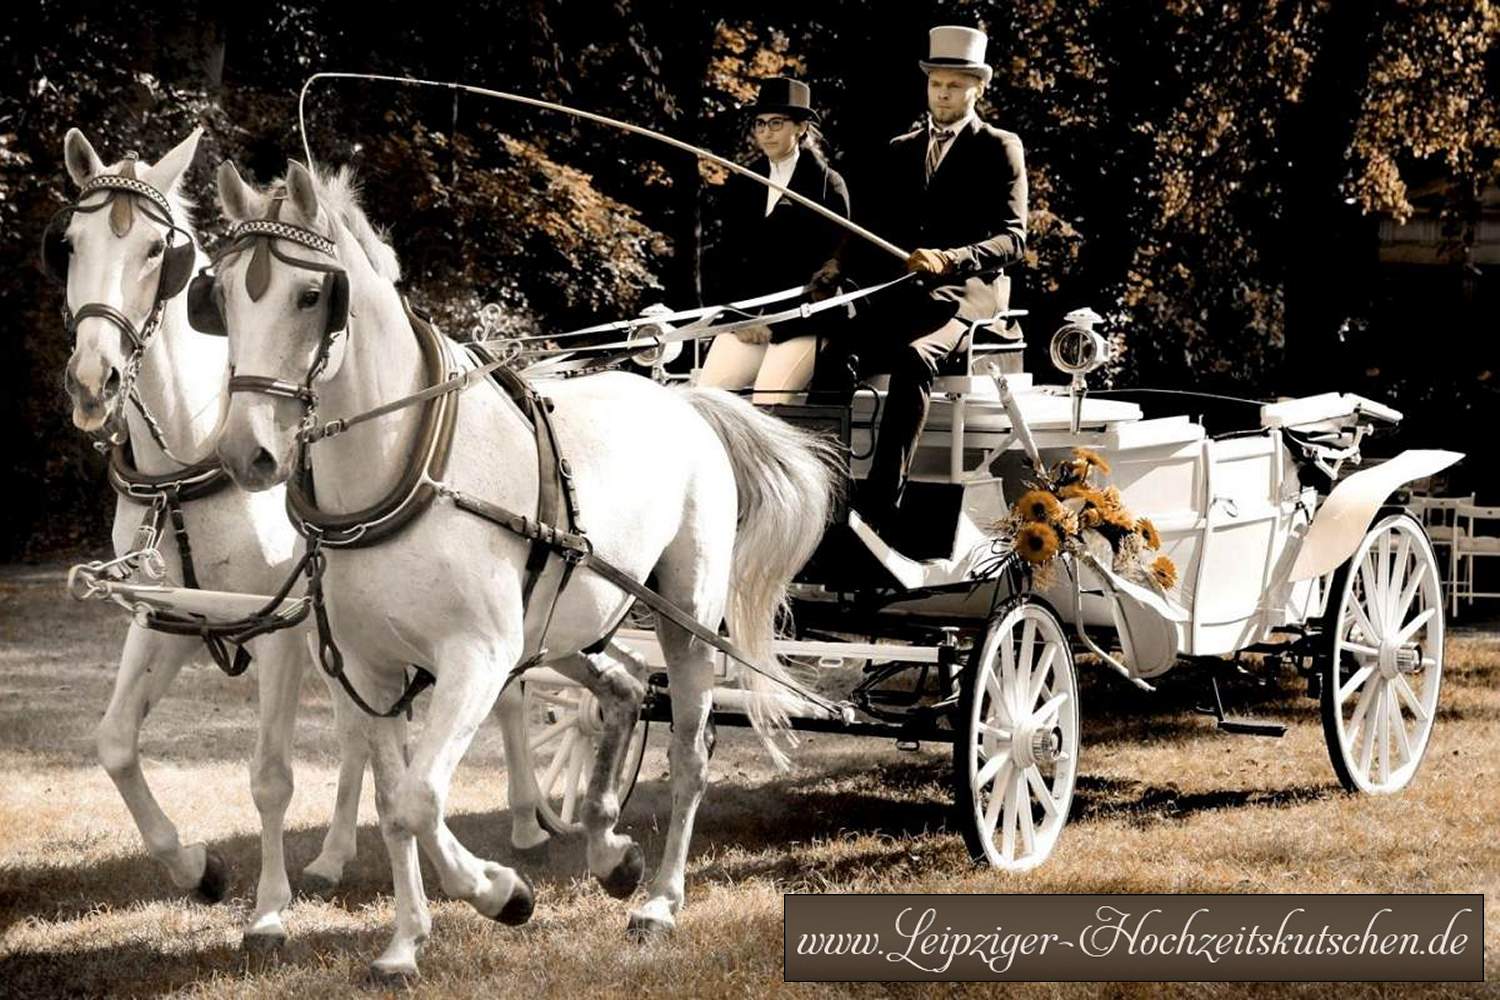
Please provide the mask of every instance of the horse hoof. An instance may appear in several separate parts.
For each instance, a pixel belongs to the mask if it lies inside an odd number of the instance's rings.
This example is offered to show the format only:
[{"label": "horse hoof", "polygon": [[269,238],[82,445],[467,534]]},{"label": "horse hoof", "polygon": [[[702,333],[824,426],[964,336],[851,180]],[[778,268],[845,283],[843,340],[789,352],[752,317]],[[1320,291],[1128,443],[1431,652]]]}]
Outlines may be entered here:
[{"label": "horse hoof", "polygon": [[608,895],[616,899],[626,899],[633,895],[642,880],[644,873],[645,860],[643,852],[637,844],[631,843],[619,863],[608,873],[599,879],[601,886]]},{"label": "horse hoof", "polygon": [[675,929],[675,925],[670,921],[641,914],[631,914],[627,923],[627,938],[643,943],[664,938],[670,935]]},{"label": "horse hoof", "polygon": [[304,872],[302,880],[302,888],[305,895],[317,898],[325,898],[332,894],[338,887],[338,883],[321,875]]},{"label": "horse hoof", "polygon": [[285,933],[279,934],[268,933],[250,934],[242,935],[241,948],[246,954],[255,957],[263,958],[278,955],[285,945],[287,940]]},{"label": "horse hoof", "polygon": [[415,965],[403,965],[383,966],[372,963],[369,970],[369,980],[371,985],[378,989],[406,989],[412,987],[421,977]]},{"label": "horse hoof", "polygon": [[519,926],[525,924],[532,916],[535,906],[535,895],[531,883],[523,876],[517,873],[518,881],[509,898],[493,919],[509,926]]},{"label": "horse hoof", "polygon": [[227,893],[229,882],[229,868],[220,855],[211,849],[206,849],[204,870],[199,883],[194,892],[195,897],[204,902],[212,904],[222,901]]}]

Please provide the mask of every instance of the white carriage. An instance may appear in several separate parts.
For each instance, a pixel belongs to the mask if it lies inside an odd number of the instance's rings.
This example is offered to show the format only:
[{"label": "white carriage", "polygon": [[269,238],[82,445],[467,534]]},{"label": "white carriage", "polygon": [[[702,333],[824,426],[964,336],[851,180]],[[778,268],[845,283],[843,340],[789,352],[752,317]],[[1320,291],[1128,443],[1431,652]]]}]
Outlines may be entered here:
[{"label": "white carriage", "polygon": [[[794,728],[886,737],[907,744],[953,742],[957,819],[975,859],[1019,872],[1048,857],[1067,819],[1077,773],[1080,731],[1074,652],[1087,653],[1143,688],[1174,665],[1245,652],[1267,652],[1298,663],[1318,699],[1333,768],[1345,788],[1371,793],[1396,792],[1413,779],[1430,737],[1442,675],[1444,624],[1438,565],[1422,525],[1387,501],[1404,484],[1458,461],[1456,452],[1412,451],[1361,469],[1360,445],[1369,432],[1397,424],[1400,413],[1359,396],[1335,393],[1265,403],[1185,392],[1132,390],[1085,393],[1084,377],[1105,358],[1093,315],[1081,310],[1053,337],[1053,362],[1074,378],[1071,386],[1039,385],[1018,369],[1023,343],[1001,339],[971,348],[959,372],[939,378],[905,506],[922,507],[923,530],[894,549],[852,514],[837,524],[794,588],[796,635],[780,642],[777,652],[810,667],[861,669],[841,714],[824,701],[785,695]],[[1046,465],[1081,445],[1103,454],[1127,508],[1152,520],[1181,575],[1165,593],[1130,582],[1095,558],[1068,558],[1046,587],[1036,588],[999,551],[988,527],[1007,511],[1034,464]],[[591,695],[543,667],[525,675],[533,759],[521,765],[537,774],[545,803],[543,822],[561,832],[573,827],[599,717]],[[882,393],[877,384],[847,407],[775,406],[788,419],[841,433],[855,456],[869,456]],[[650,721],[670,719],[670,695],[652,631],[627,627],[617,637],[636,651],[651,679],[650,696],[620,779],[623,795],[633,786]],[[714,716],[718,725],[746,725],[746,704],[735,662],[721,654]],[[1207,673],[1220,726],[1228,731],[1280,736],[1279,724],[1224,718],[1212,672]],[[849,472],[860,479],[869,459],[855,458]]]}]

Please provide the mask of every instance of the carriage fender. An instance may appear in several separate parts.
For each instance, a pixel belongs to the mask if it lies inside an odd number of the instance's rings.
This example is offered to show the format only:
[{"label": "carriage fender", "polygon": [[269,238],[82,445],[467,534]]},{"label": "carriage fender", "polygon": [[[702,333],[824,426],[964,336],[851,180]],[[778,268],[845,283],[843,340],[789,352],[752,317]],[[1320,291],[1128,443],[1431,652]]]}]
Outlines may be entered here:
[{"label": "carriage fender", "polygon": [[1323,576],[1336,568],[1354,552],[1386,499],[1396,490],[1407,483],[1436,473],[1452,465],[1464,457],[1462,453],[1434,449],[1404,451],[1390,460],[1351,475],[1338,484],[1319,508],[1304,537],[1290,575],[1292,582]]}]

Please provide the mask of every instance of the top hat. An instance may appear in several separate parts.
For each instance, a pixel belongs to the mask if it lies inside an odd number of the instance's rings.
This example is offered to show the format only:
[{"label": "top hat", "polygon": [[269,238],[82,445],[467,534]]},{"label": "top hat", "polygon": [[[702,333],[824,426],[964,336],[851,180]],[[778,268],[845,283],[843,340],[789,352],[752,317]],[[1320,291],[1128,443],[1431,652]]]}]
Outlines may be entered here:
[{"label": "top hat", "polygon": [[767,113],[782,113],[799,120],[810,120],[816,123],[820,121],[819,116],[810,106],[810,87],[801,81],[784,77],[774,77],[762,80],[755,104],[747,108],[752,115]]},{"label": "top hat", "polygon": [[988,84],[993,70],[985,61],[987,38],[985,33],[977,29],[958,26],[939,26],[929,30],[929,58],[918,63],[926,73],[936,69],[948,69],[975,74]]}]

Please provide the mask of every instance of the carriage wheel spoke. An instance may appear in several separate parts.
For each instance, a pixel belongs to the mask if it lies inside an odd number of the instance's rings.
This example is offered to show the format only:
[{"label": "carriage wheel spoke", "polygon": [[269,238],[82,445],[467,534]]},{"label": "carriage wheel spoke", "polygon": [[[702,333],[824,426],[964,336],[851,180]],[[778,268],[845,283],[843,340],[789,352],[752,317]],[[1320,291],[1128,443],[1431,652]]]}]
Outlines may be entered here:
[{"label": "carriage wheel spoke", "polygon": [[1403,589],[1406,577],[1406,570],[1410,549],[1410,536],[1403,532],[1400,536],[1395,555],[1393,556],[1385,596],[1388,608],[1386,616],[1387,621],[1395,622],[1401,620],[1401,611],[1398,605],[1399,596]]},{"label": "carriage wheel spoke", "polygon": [[1014,861],[1015,851],[1015,836],[1017,821],[1017,796],[1015,786],[1007,773],[1007,781],[1003,783],[1004,810],[1002,836],[1002,856],[1007,861]]},{"label": "carriage wheel spoke", "polygon": [[1424,583],[1428,570],[1428,563],[1419,560],[1416,570],[1408,581],[1397,603],[1394,620],[1404,620],[1411,606],[1419,587]]},{"label": "carriage wheel spoke", "polygon": [[1373,639],[1384,634],[1382,611],[1374,583],[1376,572],[1374,565],[1375,553],[1369,552],[1361,563],[1360,578],[1362,589],[1361,599],[1357,599],[1354,603],[1362,606],[1359,612],[1371,626],[1372,631],[1369,637]]},{"label": "carriage wheel spoke", "polygon": [[978,723],[978,727],[981,733],[994,738],[1000,741],[1010,741],[1013,737],[1012,731],[1002,727],[995,726],[982,721]]},{"label": "carriage wheel spoke", "polygon": [[1404,717],[1402,714],[1399,700],[1391,684],[1388,688],[1387,696],[1389,704],[1388,712],[1397,755],[1397,767],[1404,766],[1412,761],[1412,751]]},{"label": "carriage wheel spoke", "polygon": [[539,700],[546,703],[572,709],[578,709],[578,697],[562,688],[537,688],[531,693]]},{"label": "carriage wheel spoke", "polygon": [[563,791],[563,798],[560,815],[564,823],[572,823],[580,794],[580,780],[585,763],[591,755],[587,740],[579,739],[575,744],[571,758]]},{"label": "carriage wheel spoke", "polygon": [[1406,702],[1409,709],[1419,722],[1424,723],[1428,720],[1429,714],[1426,709],[1421,703],[1405,677],[1399,674],[1394,678],[1393,685],[1399,694]]},{"label": "carriage wheel spoke", "polygon": [[993,840],[996,826],[1005,798],[1004,792],[997,788],[991,794],[985,810],[983,827],[986,839]]},{"label": "carriage wheel spoke", "polygon": [[1365,735],[1365,722],[1375,692],[1379,686],[1378,677],[1374,682],[1366,685],[1363,690],[1346,730],[1352,751],[1358,752],[1361,738]]},{"label": "carriage wheel spoke", "polygon": [[554,724],[547,727],[547,731],[530,744],[530,748],[533,753],[574,730],[574,725],[570,722],[565,724]]},{"label": "carriage wheel spoke", "polygon": [[1337,695],[1337,700],[1340,705],[1344,702],[1375,673],[1375,666],[1368,665],[1359,669],[1344,685],[1339,688]]},{"label": "carriage wheel spoke", "polygon": [[1387,532],[1380,535],[1377,568],[1377,589],[1374,596],[1379,603],[1379,613],[1382,621],[1390,623],[1391,599],[1391,555],[1390,534]]},{"label": "carriage wheel spoke", "polygon": [[1381,693],[1384,687],[1378,680],[1367,688],[1373,703],[1373,708],[1365,713],[1359,736],[1360,762],[1360,772],[1368,777],[1372,765],[1376,734],[1379,728],[1379,715],[1383,699]]},{"label": "carriage wheel spoke", "polygon": [[1370,657],[1378,657],[1379,651],[1377,648],[1364,644],[1345,641],[1343,644],[1344,649],[1359,656]]},{"label": "carriage wheel spoke", "polygon": [[1379,710],[1377,735],[1379,744],[1379,769],[1381,785],[1387,783],[1390,775],[1389,754],[1389,746],[1391,737],[1390,730],[1389,695],[1388,686],[1383,685],[1380,693],[1378,705]]},{"label": "carriage wheel spoke", "polygon": [[1000,722],[1009,724],[1012,720],[1008,703],[1001,685],[1000,679],[993,671],[987,671],[985,677],[985,688],[988,693],[992,712]]},{"label": "carriage wheel spoke", "polygon": [[550,797],[557,780],[568,760],[573,746],[579,737],[576,731],[570,728],[566,738],[551,761],[539,785],[540,790],[544,796]]},{"label": "carriage wheel spoke", "polygon": [[1006,749],[987,760],[976,775],[974,787],[976,792],[988,786],[999,772],[1010,765],[1011,759],[1010,749]]},{"label": "carriage wheel spoke", "polygon": [[1410,640],[1414,634],[1430,621],[1435,615],[1437,610],[1434,606],[1424,610],[1402,627],[1396,638],[1396,643],[1404,643]]},{"label": "carriage wheel spoke", "polygon": [[1055,644],[1048,643],[1044,649],[1040,660],[1033,674],[1030,687],[1027,694],[1027,701],[1023,707],[1028,711],[1035,705],[1042,692],[1054,662],[1058,648]]},{"label": "carriage wheel spoke", "polygon": [[1025,857],[1033,855],[1036,849],[1034,821],[1030,794],[1025,774],[1018,772],[1013,777],[1018,803],[1018,808],[1021,825],[1022,844]]},{"label": "carriage wheel spoke", "polygon": [[1024,718],[1030,707],[1023,703],[1024,695],[1029,691],[1031,683],[1031,673],[1034,654],[1036,623],[1034,619],[1027,618],[1023,626],[1019,653],[1016,664],[1016,674],[1011,696],[1015,706],[1015,717]]},{"label": "carriage wheel spoke", "polygon": [[[1381,633],[1375,627],[1358,596],[1354,596],[1349,603],[1349,609],[1352,613],[1353,624],[1359,628],[1364,638],[1369,641],[1377,641]],[[1351,630],[1345,628],[1342,634],[1347,635],[1351,634]]]},{"label": "carriage wheel spoke", "polygon": [[1068,692],[1064,691],[1055,695],[1044,704],[1033,716],[1038,726],[1044,725],[1053,719],[1061,707],[1069,698]]},{"label": "carriage wheel spoke", "polygon": [[1024,772],[1038,800],[1041,804],[1048,818],[1052,818],[1058,816],[1058,805],[1040,772],[1035,766]]},{"label": "carriage wheel spoke", "polygon": [[1009,712],[1012,708],[1016,676],[1015,650],[1012,645],[1011,638],[1008,634],[1001,642],[1001,657],[1000,686],[1002,703]]}]

